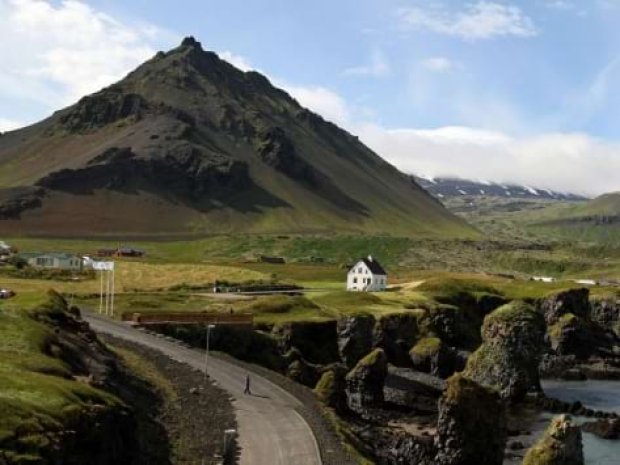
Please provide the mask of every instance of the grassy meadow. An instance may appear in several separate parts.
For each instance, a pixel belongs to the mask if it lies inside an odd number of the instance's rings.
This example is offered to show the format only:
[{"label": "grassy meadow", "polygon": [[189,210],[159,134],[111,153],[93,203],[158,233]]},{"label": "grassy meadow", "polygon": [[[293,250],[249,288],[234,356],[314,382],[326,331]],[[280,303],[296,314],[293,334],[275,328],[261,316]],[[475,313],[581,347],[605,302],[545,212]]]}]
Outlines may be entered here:
[{"label": "grassy meadow", "polygon": [[[144,249],[147,255],[138,259],[116,259],[116,304],[117,316],[123,313],[175,311],[253,312],[257,323],[271,324],[289,321],[322,321],[357,312],[368,312],[379,315],[431,307],[439,295],[461,286],[474,293],[478,289],[511,298],[538,298],[555,290],[578,286],[569,279],[620,279],[620,247],[597,244],[537,240],[527,241],[508,239],[501,241],[423,240],[410,238],[351,236],[294,236],[238,235],[212,237],[199,240],[170,242],[134,241],[121,243],[92,240],[9,238],[4,239],[21,251],[57,251],[92,254],[99,248],[123,245]],[[99,305],[99,281],[96,277],[80,280],[25,279],[13,277],[0,269],[0,287],[8,287],[18,292],[18,299],[10,301],[35,300],[52,288],[64,294],[74,304],[95,311]],[[378,294],[352,294],[344,291],[347,265],[371,252],[390,272],[391,291]],[[274,282],[300,285],[310,289],[303,298],[280,296],[271,296],[230,299],[208,293],[215,280],[229,283]],[[255,258],[261,255],[280,256],[286,258],[286,264],[259,263]],[[528,277],[536,275],[554,276],[559,280],[552,283],[532,282]],[[602,294],[615,293],[615,288],[594,287],[591,292]]]}]

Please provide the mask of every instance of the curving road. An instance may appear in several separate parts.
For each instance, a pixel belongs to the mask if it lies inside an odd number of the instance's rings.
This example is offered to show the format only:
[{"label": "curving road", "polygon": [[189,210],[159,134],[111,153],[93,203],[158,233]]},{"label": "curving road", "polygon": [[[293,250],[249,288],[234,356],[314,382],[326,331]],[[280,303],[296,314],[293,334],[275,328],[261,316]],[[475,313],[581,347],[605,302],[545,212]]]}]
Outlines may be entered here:
[{"label": "curving road", "polygon": [[[240,465],[321,465],[321,459],[316,440],[311,429],[295,409],[300,403],[297,399],[276,385],[256,374],[251,375],[253,396],[243,395],[246,371],[239,367],[211,356],[208,361],[208,372],[210,377],[232,396],[238,425],[238,442],[241,449]],[[187,364],[196,369],[204,370],[204,352],[182,347],[175,343],[135,329],[128,325],[91,314],[84,314],[84,318],[95,331],[121,338],[155,349],[176,360]]]}]

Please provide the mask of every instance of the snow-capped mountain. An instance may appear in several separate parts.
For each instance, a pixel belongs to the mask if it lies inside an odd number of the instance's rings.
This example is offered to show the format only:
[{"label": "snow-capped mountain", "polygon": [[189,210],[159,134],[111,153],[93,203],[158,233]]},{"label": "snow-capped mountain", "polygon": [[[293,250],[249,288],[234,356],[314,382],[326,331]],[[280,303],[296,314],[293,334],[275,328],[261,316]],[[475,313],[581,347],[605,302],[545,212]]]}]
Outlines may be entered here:
[{"label": "snow-capped mountain", "polygon": [[539,199],[572,201],[585,200],[586,198],[582,196],[570,193],[564,193],[522,185],[508,184],[503,184],[491,182],[467,180],[455,178],[433,178],[413,175],[414,180],[434,196],[440,199],[452,197],[475,196],[494,196],[492,197]]}]

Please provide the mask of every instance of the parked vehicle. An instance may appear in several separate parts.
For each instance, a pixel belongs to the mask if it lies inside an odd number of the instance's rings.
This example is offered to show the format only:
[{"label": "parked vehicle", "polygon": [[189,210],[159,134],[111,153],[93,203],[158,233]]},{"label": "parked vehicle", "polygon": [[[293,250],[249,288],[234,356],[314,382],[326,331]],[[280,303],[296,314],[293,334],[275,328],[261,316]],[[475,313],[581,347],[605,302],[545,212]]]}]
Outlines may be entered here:
[{"label": "parked vehicle", "polygon": [[9,289],[4,288],[0,288],[0,299],[7,299],[12,297],[15,296],[15,292]]}]

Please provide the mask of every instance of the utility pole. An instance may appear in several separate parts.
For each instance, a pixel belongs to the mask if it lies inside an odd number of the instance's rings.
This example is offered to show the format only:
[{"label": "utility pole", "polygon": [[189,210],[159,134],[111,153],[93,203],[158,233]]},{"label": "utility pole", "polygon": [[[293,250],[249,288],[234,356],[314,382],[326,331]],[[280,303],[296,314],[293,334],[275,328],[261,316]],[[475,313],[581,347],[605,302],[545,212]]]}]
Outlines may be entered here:
[{"label": "utility pole", "polygon": [[210,331],[215,328],[215,324],[208,324],[206,330],[207,328],[206,335],[206,348],[205,353],[204,374],[204,382],[206,383],[207,378],[208,374],[207,372],[208,368],[209,345],[210,341]]}]

